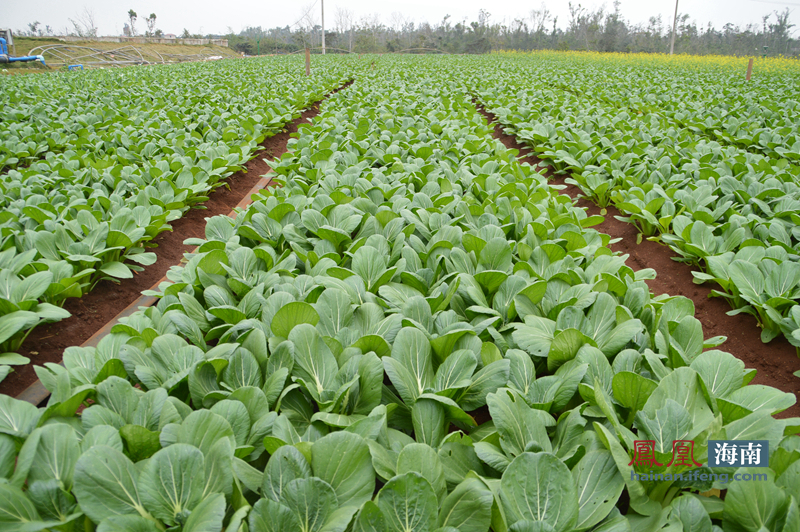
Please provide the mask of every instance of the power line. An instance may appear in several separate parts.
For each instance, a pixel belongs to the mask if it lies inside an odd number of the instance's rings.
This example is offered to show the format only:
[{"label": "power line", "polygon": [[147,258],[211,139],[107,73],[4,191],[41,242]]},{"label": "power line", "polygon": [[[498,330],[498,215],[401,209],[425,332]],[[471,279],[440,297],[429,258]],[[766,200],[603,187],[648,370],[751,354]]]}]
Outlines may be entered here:
[{"label": "power line", "polygon": [[751,1],[759,3],[777,4],[784,5],[796,6],[800,6],[800,3],[792,2],[770,1],[772,0],[749,0]]},{"label": "power line", "polygon": [[294,27],[300,24],[309,14],[314,8],[319,0],[315,0],[314,2],[302,16],[300,19],[289,27]]}]

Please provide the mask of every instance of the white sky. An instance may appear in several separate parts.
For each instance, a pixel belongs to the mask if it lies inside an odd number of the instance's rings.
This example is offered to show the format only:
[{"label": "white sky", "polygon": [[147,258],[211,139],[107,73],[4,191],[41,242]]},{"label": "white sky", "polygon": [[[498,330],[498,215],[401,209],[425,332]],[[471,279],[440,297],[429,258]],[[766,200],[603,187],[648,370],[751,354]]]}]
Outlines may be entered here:
[{"label": "white sky", "polygon": [[[88,0],[69,2],[62,0],[40,0],[36,2],[2,0],[3,7],[0,13],[0,26],[27,30],[27,24],[36,20],[53,27],[57,34],[63,33],[71,18],[77,18],[85,8],[93,12],[101,35],[120,35],[129,9],[134,9],[139,17],[136,24],[138,33],[144,33],[146,26],[144,20],[153,11],[157,16],[157,27],[166,33],[180,34],[186,28],[192,33],[226,33],[229,26],[236,32],[247,26],[261,26],[267,28],[294,24],[315,0],[224,0]],[[324,0],[326,12],[326,27],[333,28],[335,10],[342,7],[353,12],[357,20],[377,13],[383,23],[389,25],[395,12],[415,22],[439,22],[447,14],[451,14],[451,21],[476,20],[480,8],[487,9],[491,14],[490,22],[510,21],[518,17],[526,17],[531,10],[540,6],[540,1],[523,2],[508,0],[430,0],[424,1]],[[793,11],[789,20],[799,26],[791,31],[800,30],[800,1],[734,0],[680,0],[679,12],[686,13],[702,27],[710,21],[717,29],[729,22],[742,26],[748,23],[761,23],[761,16],[788,8]],[[665,27],[671,24],[675,3],[671,0],[620,0],[622,17],[634,23],[647,22],[650,16],[661,14]],[[569,19],[568,0],[548,0],[543,3],[558,19],[558,25],[564,29]],[[613,9],[613,1],[579,0],[574,2],[593,8],[605,4],[608,9]],[[313,11],[319,13],[319,2]]]}]

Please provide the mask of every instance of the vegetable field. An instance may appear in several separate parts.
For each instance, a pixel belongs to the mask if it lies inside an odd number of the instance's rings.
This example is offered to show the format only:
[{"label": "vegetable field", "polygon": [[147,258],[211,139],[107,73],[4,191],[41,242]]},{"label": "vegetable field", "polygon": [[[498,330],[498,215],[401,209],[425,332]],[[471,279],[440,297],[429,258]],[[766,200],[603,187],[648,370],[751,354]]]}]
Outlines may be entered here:
[{"label": "vegetable field", "polygon": [[255,154],[254,150],[264,138],[277,132],[306,106],[343,82],[344,75],[337,72],[311,79],[296,77],[279,68],[267,73],[250,65],[229,64],[216,68],[194,64],[172,69],[143,69],[93,73],[85,77],[31,76],[4,80],[0,118],[0,183],[1,196],[0,311],[0,362],[8,373],[9,364],[25,364],[29,359],[13,354],[33,327],[42,322],[60,320],[70,315],[60,308],[67,298],[80,297],[102,281],[125,279],[156,261],[155,254],[146,251],[146,244],[192,207],[206,200],[208,194]]},{"label": "vegetable field", "polygon": [[[513,54],[478,57],[314,57],[312,77],[302,77],[302,59],[288,58],[1,79],[2,197],[2,361],[27,364],[20,347],[31,326],[65,317],[60,305],[102,283],[126,281],[149,264],[153,238],[192,207],[200,205],[257,151],[260,143],[295,120],[303,108],[327,94],[312,122],[300,125],[285,154],[268,159],[273,182],[233,216],[207,217],[203,238],[187,238],[195,248],[151,292],[157,302],[120,319],[95,346],[72,346],[63,351],[63,363],[38,365],[35,372],[51,397],[41,406],[0,394],[0,529],[17,531],[354,532],[795,532],[800,528],[800,428],[794,391],[751,383],[757,372],[725,350],[725,336],[706,337],[691,298],[651,292],[655,269],[631,267],[596,226],[604,222],[550,184],[543,169],[521,162],[479,110],[484,108],[546,164],[601,207],[616,206],[644,237],[664,243],[738,313],[751,313],[764,341],[800,343],[800,213],[797,69],[780,61],[766,62],[750,84],[740,80],[739,66],[709,61],[555,54]],[[767,442],[768,467],[712,467],[712,439]],[[678,442],[691,442],[691,460],[677,455]],[[648,460],[642,461],[640,442],[650,442]]]}]

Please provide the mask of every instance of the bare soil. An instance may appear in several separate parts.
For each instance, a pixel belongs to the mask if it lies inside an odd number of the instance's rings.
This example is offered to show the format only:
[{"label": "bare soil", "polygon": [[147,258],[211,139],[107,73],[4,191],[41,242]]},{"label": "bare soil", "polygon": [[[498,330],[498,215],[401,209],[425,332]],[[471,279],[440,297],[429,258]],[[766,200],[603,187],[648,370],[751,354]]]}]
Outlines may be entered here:
[{"label": "bare soil", "polygon": [[[705,337],[725,336],[729,339],[718,348],[729,352],[744,362],[747,367],[757,369],[757,374],[751,383],[770,386],[795,395],[799,401],[792,407],[776,415],[777,418],[800,417],[800,380],[792,374],[800,369],[800,360],[794,347],[781,336],[766,345],[762,342],[760,336],[761,331],[752,315],[744,314],[730,316],[726,313],[732,309],[727,302],[719,298],[710,298],[709,294],[714,287],[708,284],[698,285],[694,283],[690,266],[672,260],[673,252],[666,246],[644,239],[637,245],[638,231],[634,225],[615,219],[621,213],[611,205],[604,216],[606,220],[594,228],[615,238],[621,238],[620,242],[610,245],[611,250],[630,255],[626,263],[635,271],[645,268],[653,268],[657,273],[656,279],[647,282],[653,294],[681,295],[691,299],[695,305],[696,317],[702,324]],[[494,126],[494,138],[499,139],[507,148],[519,151],[518,160],[522,163],[528,163],[547,174],[553,184],[564,185],[565,176],[553,176],[531,150],[503,131],[503,126],[496,122],[494,116],[479,106],[479,110]],[[589,215],[600,215],[601,208],[585,198],[577,199],[577,205],[586,208]],[[580,188],[568,184],[561,192],[575,199],[581,194]]]},{"label": "bare soil", "polygon": [[180,264],[185,253],[194,248],[183,243],[188,238],[205,236],[206,218],[218,215],[228,215],[263,176],[271,170],[264,159],[276,159],[286,152],[289,139],[301,124],[310,122],[319,112],[320,100],[314,103],[280,133],[269,138],[260,144],[262,149],[257,156],[246,164],[246,170],[238,172],[227,178],[226,185],[218,188],[209,194],[209,199],[201,207],[190,210],[180,219],[172,222],[172,230],[162,233],[152,241],[157,247],[149,249],[157,255],[157,262],[118,284],[103,280],[93,291],[78,299],[69,299],[63,307],[73,315],[68,319],[55,323],[42,325],[33,330],[18,352],[32,360],[27,366],[16,366],[14,371],[0,384],[0,393],[15,397],[37,380],[33,366],[60,362],[65,348],[82,344],[109,321],[138,299],[142,291],[150,289],[163,278],[171,266]]}]

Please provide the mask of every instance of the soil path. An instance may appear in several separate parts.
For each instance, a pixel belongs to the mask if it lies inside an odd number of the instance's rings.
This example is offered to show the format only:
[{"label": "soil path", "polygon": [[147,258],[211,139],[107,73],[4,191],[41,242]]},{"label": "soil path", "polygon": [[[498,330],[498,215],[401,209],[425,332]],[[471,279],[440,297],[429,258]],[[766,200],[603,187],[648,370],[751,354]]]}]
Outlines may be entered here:
[{"label": "soil path", "polygon": [[[768,344],[761,343],[759,328],[754,317],[747,314],[732,316],[726,314],[732,309],[722,298],[708,298],[713,286],[693,284],[692,267],[672,260],[674,255],[668,247],[646,240],[637,245],[638,232],[634,225],[615,219],[621,213],[612,206],[607,209],[604,222],[593,227],[599,231],[622,240],[610,246],[612,250],[631,255],[626,263],[635,271],[645,268],[653,268],[657,273],[656,279],[646,282],[654,294],[682,295],[692,300],[695,306],[697,319],[701,321],[705,337],[725,336],[729,339],[717,349],[729,352],[744,362],[748,368],[756,368],[757,374],[751,383],[771,386],[793,394],[798,398],[798,404],[774,416],[779,418],[800,417],[800,380],[792,374],[800,369],[800,361],[794,348],[782,335]],[[478,105],[478,110],[494,127],[494,138],[499,139],[507,148],[519,150],[518,160],[537,167],[543,162],[514,137],[503,132],[503,126],[496,122],[494,116]],[[584,197],[577,201],[578,206],[587,208],[589,215],[599,215],[601,209]],[[560,192],[576,199],[581,192],[575,185],[568,185]],[[564,185],[565,176],[554,176],[545,171],[553,184]]]},{"label": "soil path", "polygon": [[[16,366],[13,371],[0,385],[0,393],[15,397],[38,379],[33,367],[50,362],[57,363],[61,361],[65,347],[81,345],[108,322],[136,300],[142,292],[151,288],[164,277],[171,266],[179,264],[184,254],[195,247],[182,244],[186,238],[205,237],[206,218],[230,213],[233,209],[270,169],[264,159],[276,159],[286,152],[289,139],[301,124],[307,123],[319,113],[319,104],[324,100],[320,100],[310,105],[299,117],[286,126],[282,132],[266,139],[260,145],[262,149],[257,156],[245,165],[246,170],[235,173],[226,179],[227,186],[222,186],[211,192],[202,209],[191,209],[181,218],[171,223],[173,230],[162,233],[152,241],[158,246],[149,250],[157,255],[156,263],[135,274],[133,278],[124,280],[118,284],[103,280],[93,291],[81,298],[68,299],[64,306],[73,316],[57,323],[42,325],[33,330],[18,352],[31,359],[31,363],[25,366]],[[331,92],[337,92],[351,83],[350,82]]]}]

